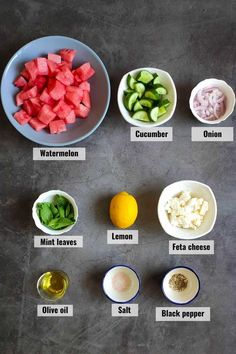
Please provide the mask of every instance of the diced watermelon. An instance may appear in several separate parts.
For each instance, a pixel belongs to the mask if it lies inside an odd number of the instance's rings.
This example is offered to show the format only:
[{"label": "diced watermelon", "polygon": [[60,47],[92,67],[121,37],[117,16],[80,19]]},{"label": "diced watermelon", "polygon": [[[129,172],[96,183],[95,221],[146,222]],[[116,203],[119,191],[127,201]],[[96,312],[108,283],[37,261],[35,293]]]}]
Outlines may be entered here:
[{"label": "diced watermelon", "polygon": [[91,66],[88,62],[81,65],[81,66],[76,69],[77,76],[78,74],[79,76],[79,77],[82,81],[86,81],[87,80],[94,75],[95,71],[94,70]]},{"label": "diced watermelon", "polygon": [[36,118],[31,118],[33,119],[30,119],[29,123],[34,130],[39,131],[40,131],[46,127],[48,125],[46,125],[40,121],[40,120]]},{"label": "diced watermelon", "polygon": [[34,80],[35,80],[38,74],[38,70],[37,66],[35,62],[35,60],[32,60],[30,61],[26,63],[25,62],[25,67],[28,72],[31,79]]},{"label": "diced watermelon", "polygon": [[39,111],[36,107],[35,109],[35,107],[30,100],[25,100],[23,104],[23,108],[29,116],[33,117],[37,115]]},{"label": "diced watermelon", "polygon": [[64,96],[66,92],[65,87],[62,83],[57,80],[52,78],[52,79],[49,80],[48,85],[48,92],[51,97],[55,100],[59,100]]},{"label": "diced watermelon", "polygon": [[52,134],[57,134],[61,132],[66,131],[66,125],[64,121],[65,120],[59,119],[61,120],[54,120],[49,123],[49,127],[51,135]]},{"label": "diced watermelon", "polygon": [[74,72],[73,76],[74,74],[74,79],[78,84],[82,83],[82,80],[79,75],[75,72]]},{"label": "diced watermelon", "polygon": [[82,102],[86,107],[91,108],[91,102],[90,95],[88,91],[83,91],[83,95]]},{"label": "diced watermelon", "polygon": [[58,64],[61,63],[61,56],[56,54],[50,53],[48,53],[48,60],[50,60]]},{"label": "diced watermelon", "polygon": [[90,83],[87,81],[85,81],[81,83],[77,86],[80,88],[85,91],[91,92],[90,91]]},{"label": "diced watermelon", "polygon": [[47,59],[42,57],[40,57],[36,59],[36,63],[38,71],[38,74],[41,75],[48,75],[49,71],[47,63]]},{"label": "diced watermelon", "polygon": [[51,60],[47,60],[47,62],[49,70],[49,76],[52,76],[56,74],[57,72],[57,63],[55,63],[55,62]]},{"label": "diced watermelon", "polygon": [[16,119],[19,124],[24,125],[28,123],[31,118],[22,108],[20,111],[19,111],[14,114],[14,118]]},{"label": "diced watermelon", "polygon": [[78,104],[80,105],[75,109],[75,112],[76,116],[83,119],[87,117],[90,111],[90,109],[82,104]]},{"label": "diced watermelon", "polygon": [[74,81],[74,77],[69,68],[65,66],[63,66],[60,70],[56,76],[56,79],[62,83],[63,85],[68,86],[72,85]]},{"label": "diced watermelon", "polygon": [[23,100],[21,96],[22,96],[23,91],[22,91],[18,93],[17,92],[16,99],[16,104],[17,106],[21,106],[23,104]]},{"label": "diced watermelon", "polygon": [[54,107],[55,103],[56,103],[54,99],[49,95],[47,88],[45,88],[41,94],[39,98],[41,101],[51,106],[52,107]]},{"label": "diced watermelon", "polygon": [[53,109],[53,110],[56,114],[58,117],[63,119],[67,117],[70,113],[72,110],[70,106],[62,99],[58,102],[58,103]]},{"label": "diced watermelon", "polygon": [[23,76],[19,75],[21,76],[18,76],[16,80],[14,81],[14,85],[19,88],[23,87],[28,84],[27,83],[26,79],[23,77]]},{"label": "diced watermelon", "polygon": [[75,86],[70,86],[66,88],[66,96],[65,94],[66,99],[76,107],[79,105],[82,100],[83,96],[83,90]]},{"label": "diced watermelon", "polygon": [[37,77],[33,82],[33,87],[34,85],[37,86],[39,92],[41,92],[45,86],[47,82],[47,78],[46,77],[41,75],[42,76],[37,76]]},{"label": "diced watermelon", "polygon": [[77,52],[76,50],[70,49],[65,49],[67,48],[60,50],[60,52],[59,53],[63,60],[67,62],[72,62]]},{"label": "diced watermelon", "polygon": [[71,110],[70,114],[64,119],[66,124],[70,124],[75,123],[76,119],[75,111],[73,110]]},{"label": "diced watermelon", "polygon": [[28,99],[36,97],[38,92],[37,86],[35,86],[25,91],[22,91],[21,96],[20,96],[23,101]]},{"label": "diced watermelon", "polygon": [[52,110],[52,109],[49,105],[45,104],[44,104],[41,109],[38,115],[38,119],[43,123],[47,125],[49,124],[49,122],[53,120],[56,116],[56,115]]},{"label": "diced watermelon", "polygon": [[25,69],[23,69],[20,74],[22,76],[27,80],[31,79],[30,78],[30,76],[27,70]]}]

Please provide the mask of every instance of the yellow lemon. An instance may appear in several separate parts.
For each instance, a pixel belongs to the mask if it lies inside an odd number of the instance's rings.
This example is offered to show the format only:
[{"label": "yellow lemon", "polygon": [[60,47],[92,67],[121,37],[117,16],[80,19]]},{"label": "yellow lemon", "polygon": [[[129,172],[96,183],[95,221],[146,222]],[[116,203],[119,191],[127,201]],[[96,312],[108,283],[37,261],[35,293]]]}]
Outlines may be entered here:
[{"label": "yellow lemon", "polygon": [[117,227],[124,229],[130,227],[135,221],[137,217],[138,213],[138,206],[135,198],[130,194],[124,191],[115,195],[112,199],[110,205],[110,218],[113,224]]}]

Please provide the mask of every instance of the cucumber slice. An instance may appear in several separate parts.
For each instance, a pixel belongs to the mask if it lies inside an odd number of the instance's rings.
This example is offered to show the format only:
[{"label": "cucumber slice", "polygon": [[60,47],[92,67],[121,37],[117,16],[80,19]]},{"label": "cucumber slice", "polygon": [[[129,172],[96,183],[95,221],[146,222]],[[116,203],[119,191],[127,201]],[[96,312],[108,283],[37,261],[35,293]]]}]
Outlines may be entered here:
[{"label": "cucumber slice", "polygon": [[159,117],[165,114],[166,112],[166,108],[164,106],[160,106],[162,107],[159,107],[158,117]]},{"label": "cucumber slice", "polygon": [[156,86],[155,84],[155,89],[158,94],[161,95],[166,95],[168,93],[166,88],[162,85],[161,84],[157,84]]},{"label": "cucumber slice", "polygon": [[134,90],[134,85],[136,82],[136,80],[129,74],[128,73],[127,80],[127,85],[128,85],[130,89]]},{"label": "cucumber slice", "polygon": [[155,122],[158,120],[159,114],[159,107],[153,107],[155,108],[151,109],[149,115],[152,121]]},{"label": "cucumber slice", "polygon": [[137,82],[139,83],[135,83],[134,85],[135,91],[139,94],[139,98],[140,98],[142,97],[144,92],[145,92],[145,87],[143,83]]},{"label": "cucumber slice", "polygon": [[135,105],[134,103],[133,111],[135,112],[141,110],[143,110],[143,106],[141,105],[139,101],[136,101]]},{"label": "cucumber slice", "polygon": [[134,92],[135,91],[129,88],[125,90],[124,93],[126,95],[127,95]]},{"label": "cucumber slice", "polygon": [[153,100],[145,98],[141,99],[139,102],[143,107],[152,108],[153,106]]},{"label": "cucumber slice", "polygon": [[156,74],[153,74],[154,78],[152,83],[154,84],[152,85],[159,84],[160,84],[160,79],[158,75],[159,74],[154,73]]},{"label": "cucumber slice", "polygon": [[170,101],[168,99],[164,99],[161,103],[161,106],[165,106],[163,107],[168,108],[170,104]]},{"label": "cucumber slice", "polygon": [[141,82],[145,84],[147,84],[153,80],[153,75],[148,71],[144,70],[142,71],[137,75],[136,80]]},{"label": "cucumber slice", "polygon": [[133,119],[142,121],[147,122],[149,122],[150,121],[148,115],[148,113],[146,111],[142,110],[135,112],[132,117]]},{"label": "cucumber slice", "polygon": [[134,104],[138,97],[138,93],[134,92],[135,93],[128,94],[125,98],[125,107],[130,111],[132,111],[132,109],[134,105]]},{"label": "cucumber slice", "polygon": [[157,90],[152,89],[150,90],[145,91],[144,96],[146,98],[148,98],[154,100],[158,100],[159,98],[159,96],[157,92],[155,91]]}]

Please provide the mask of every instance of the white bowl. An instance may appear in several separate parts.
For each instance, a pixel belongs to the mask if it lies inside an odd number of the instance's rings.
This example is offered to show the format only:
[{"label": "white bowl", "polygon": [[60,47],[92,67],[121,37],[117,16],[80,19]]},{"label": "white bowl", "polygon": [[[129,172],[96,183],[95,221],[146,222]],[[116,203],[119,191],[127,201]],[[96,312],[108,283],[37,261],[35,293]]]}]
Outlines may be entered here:
[{"label": "white bowl", "polygon": [[[227,119],[232,113],[234,109],[235,103],[235,94],[233,90],[225,81],[216,79],[214,78],[209,78],[211,79],[206,79],[202,81],[195,86],[191,93],[189,101],[190,108],[191,110],[193,115],[201,122],[205,124],[218,124]],[[200,89],[206,88],[207,87],[218,87],[224,94],[226,98],[225,103],[226,109],[224,115],[223,115],[218,119],[209,121],[200,117],[196,112],[193,106],[194,99],[197,93]]]},{"label": "white bowl", "polygon": [[[175,304],[181,305],[186,304],[192,301],[198,295],[200,288],[200,282],[198,277],[196,273],[191,269],[187,267],[175,267],[166,274],[163,280],[162,285],[162,290],[166,298],[170,301]],[[174,274],[178,274],[179,273],[186,277],[188,281],[186,289],[182,291],[177,291],[171,288],[169,284],[169,281]]]},{"label": "white bowl", "polygon": [[[176,107],[177,101],[177,97],[176,88],[173,80],[169,73],[160,69],[147,67],[148,68],[141,68],[135,69],[125,74],[122,78],[118,87],[117,100],[120,112],[125,120],[132,125],[140,127],[145,127],[145,128],[158,126],[163,124],[170,120],[174,113]],[[161,84],[167,88],[168,94],[164,97],[170,100],[170,104],[168,108],[167,107],[167,112],[159,118],[157,122],[144,122],[132,119],[129,111],[125,107],[123,102],[124,90],[128,89],[127,82],[127,78],[128,74],[135,76],[142,70],[147,70],[152,73],[156,73],[160,78]]]},{"label": "white bowl", "polygon": [[[182,180],[169,185],[163,190],[159,199],[157,210],[159,220],[161,225],[166,233],[176,238],[189,240],[199,238],[209,233],[213,228],[216,220],[217,212],[217,206],[215,197],[210,187],[205,184],[196,181],[188,180]],[[193,197],[203,198],[209,205],[209,209],[205,216],[203,221],[200,227],[196,230],[179,228],[174,226],[170,223],[168,215],[165,209],[166,204],[170,199],[184,191],[189,191]]]},{"label": "white bowl", "polygon": [[[78,209],[74,199],[70,195],[63,191],[59,190],[51,190],[49,191],[41,194],[34,203],[32,209],[32,216],[34,220],[36,226],[45,233],[51,235],[60,235],[65,233],[69,231],[73,228],[77,221],[78,217]],[[49,228],[42,224],[38,215],[37,210],[37,205],[38,203],[47,202],[52,202],[54,198],[57,194],[64,196],[71,204],[73,206],[74,212],[75,223],[61,230],[53,230]]]},{"label": "white bowl", "polygon": [[[126,303],[132,301],[138,294],[140,287],[140,281],[137,274],[136,273],[133,269],[125,265],[116,265],[109,269],[106,273],[103,280],[103,290],[105,294],[111,301],[119,303]],[[127,277],[127,278],[129,282],[127,289],[118,291],[118,290],[114,288],[113,283],[114,277],[121,272]]]}]

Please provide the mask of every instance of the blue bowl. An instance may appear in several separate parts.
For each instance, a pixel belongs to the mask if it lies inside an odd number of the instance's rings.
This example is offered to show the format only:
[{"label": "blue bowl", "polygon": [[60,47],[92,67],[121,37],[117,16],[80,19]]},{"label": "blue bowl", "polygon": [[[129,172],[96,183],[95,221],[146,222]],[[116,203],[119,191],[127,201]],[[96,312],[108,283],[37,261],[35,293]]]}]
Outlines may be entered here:
[{"label": "blue bowl", "polygon": [[[109,77],[105,67],[101,60],[95,52],[87,46],[79,41],[68,37],[60,36],[49,36],[34,40],[18,50],[8,63],[3,73],[1,85],[1,97],[3,107],[8,118],[11,123],[22,135],[40,145],[53,146],[63,146],[75,143],[84,139],[94,132],[101,123],[105,116],[110,102],[110,86]],[[77,50],[77,54],[72,64],[78,66],[85,62],[89,61],[97,73],[89,80],[91,84],[91,94],[92,108],[87,119],[77,119],[75,123],[67,125],[67,131],[57,135],[57,134],[52,135],[48,131],[44,130],[36,132],[29,124],[22,126],[13,118],[13,114],[20,108],[15,105],[15,97],[19,89],[14,86],[13,82],[23,68],[24,63],[39,56],[46,56],[48,52],[55,53],[64,48],[69,48]]]}]

